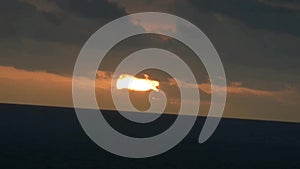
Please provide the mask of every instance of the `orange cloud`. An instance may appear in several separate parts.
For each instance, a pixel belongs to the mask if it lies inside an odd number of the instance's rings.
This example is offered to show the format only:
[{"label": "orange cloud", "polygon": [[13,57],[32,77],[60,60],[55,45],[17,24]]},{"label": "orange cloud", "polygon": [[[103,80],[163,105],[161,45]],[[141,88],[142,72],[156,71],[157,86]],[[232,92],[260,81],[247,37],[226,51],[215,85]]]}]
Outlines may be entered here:
[{"label": "orange cloud", "polygon": [[[226,90],[228,94],[245,95],[245,94],[250,95],[261,96],[278,98],[283,96],[288,95],[295,93],[296,93],[295,89],[291,88],[279,91],[261,90],[244,87],[242,86],[242,82],[233,82],[225,88],[225,87],[220,86],[214,86],[216,90],[216,92],[223,92]],[[176,83],[175,79],[169,79],[169,85],[176,85],[177,83],[183,87],[193,88],[197,87],[198,88],[203,92],[207,94],[212,94],[211,85],[210,83],[192,84],[183,81],[179,81]]]},{"label": "orange cloud", "polygon": [[35,104],[42,105],[61,106],[65,106],[72,107],[71,90],[71,77],[53,74],[45,72],[37,71],[29,71],[17,69],[13,67],[8,67],[0,66],[0,102],[9,103]]},{"label": "orange cloud", "polygon": [[[73,106],[72,99],[72,77],[45,72],[39,71],[30,71],[17,69],[13,67],[4,66],[0,66],[0,102],[7,103],[19,103],[30,104],[47,105],[56,106],[71,107]],[[111,81],[111,74],[107,72],[102,71],[98,71],[96,81],[96,89],[105,90],[110,89]],[[88,87],[90,79],[84,78],[78,81],[83,87]]]},{"label": "orange cloud", "polygon": [[169,32],[173,33],[177,32],[177,24],[175,19],[173,20],[167,21],[169,22],[164,22],[163,18],[160,20],[158,20],[154,18],[145,16],[143,19],[144,20],[137,19],[133,17],[131,18],[131,22],[135,25],[142,27],[146,32],[150,32],[155,31],[160,33]]}]

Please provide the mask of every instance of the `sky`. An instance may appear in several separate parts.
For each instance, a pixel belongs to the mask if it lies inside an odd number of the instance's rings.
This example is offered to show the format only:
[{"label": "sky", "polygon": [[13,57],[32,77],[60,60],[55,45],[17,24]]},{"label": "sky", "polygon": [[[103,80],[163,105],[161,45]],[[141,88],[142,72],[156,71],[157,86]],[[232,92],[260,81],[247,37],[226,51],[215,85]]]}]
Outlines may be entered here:
[{"label": "sky", "polygon": [[[218,52],[223,64],[227,80],[227,99],[224,113],[224,117],[283,121],[300,122],[300,108],[299,104],[300,96],[300,56],[300,2],[296,0],[232,0],[224,1],[210,0],[167,0],[163,1],[145,0],[136,1],[126,0],[119,1],[110,0],[4,0],[0,8],[0,103],[10,103],[72,107],[72,75],[76,59],[83,45],[94,32],[111,21],[120,17],[139,12],[163,12],[176,15],[189,21],[201,29],[211,41]],[[206,115],[210,104],[210,83],[206,71],[201,62],[190,49],[180,42],[174,39],[159,35],[140,35],[123,40],[110,50],[99,67],[96,79],[96,92],[100,109],[115,109],[110,93],[112,77],[114,70],[120,61],[133,52],[144,48],[155,47],[171,51],[181,57],[191,68],[197,80],[197,87],[201,95],[200,115]],[[156,70],[147,70],[139,74],[148,73],[152,79],[159,80],[168,97],[167,112],[174,113],[178,110],[180,101],[178,89],[172,78],[166,73]],[[130,92],[132,103],[140,110],[145,110],[150,105],[147,101],[147,93]],[[165,29],[176,31],[180,29],[176,22],[163,23]],[[149,23],[136,25],[142,29],[156,29],[157,25]],[[188,104],[199,104],[190,99]],[[189,82],[183,83],[186,87],[190,87]],[[85,84],[84,80],[79,83]]]}]

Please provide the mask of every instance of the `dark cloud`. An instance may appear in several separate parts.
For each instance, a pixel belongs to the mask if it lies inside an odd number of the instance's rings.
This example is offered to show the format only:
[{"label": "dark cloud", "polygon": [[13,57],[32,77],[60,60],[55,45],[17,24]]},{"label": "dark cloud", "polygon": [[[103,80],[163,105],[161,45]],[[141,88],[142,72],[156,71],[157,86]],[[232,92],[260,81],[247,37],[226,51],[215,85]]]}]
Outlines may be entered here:
[{"label": "dark cloud", "polygon": [[54,25],[58,26],[59,25],[60,25],[62,21],[59,19],[59,17],[52,13],[44,12],[42,12],[42,14],[46,20]]},{"label": "dark cloud", "polygon": [[[206,12],[221,13],[241,21],[247,25],[254,28],[261,29],[269,29],[280,32],[288,33],[300,36],[300,10],[296,10],[290,8],[291,5],[283,5],[288,2],[293,3],[290,1],[283,1],[257,0],[229,0],[225,1],[219,0],[209,0],[211,1],[203,0],[190,0],[190,2],[198,8],[202,12]],[[299,9],[300,9],[300,5],[298,4]]]},{"label": "dark cloud", "polygon": [[[81,42],[87,38],[92,33],[107,22],[111,20],[119,17],[125,14],[124,10],[118,7],[116,4],[105,1],[85,1],[75,0],[69,1],[65,0],[59,1],[51,1],[52,8],[46,6],[49,4],[42,4],[48,2],[43,0],[39,1],[25,0],[20,1],[14,0],[5,0],[0,7],[0,12],[1,18],[0,37],[21,38],[29,38],[39,40],[53,41],[75,43]],[[81,18],[83,17],[88,19]]]},{"label": "dark cloud", "polygon": [[[211,40],[219,53],[224,65],[229,81],[242,81],[246,86],[264,89],[280,89],[287,83],[300,84],[299,71],[299,50],[300,38],[297,34],[299,23],[290,21],[299,15],[295,9],[291,9],[283,5],[274,4],[274,0],[250,0],[208,1],[201,0],[190,3],[183,1],[164,1],[163,5],[158,1],[143,0],[138,3],[134,1],[117,1],[116,4],[105,1],[53,0],[55,1],[42,0],[38,1],[34,0],[5,0],[0,7],[1,19],[0,36],[1,64],[29,70],[43,70],[63,74],[71,74],[77,57],[81,47],[92,34],[102,26],[112,20],[125,14],[124,10],[134,12],[153,11],[154,9],[175,14],[189,20],[200,28]],[[110,62],[114,62],[132,51],[151,46],[161,47],[167,50],[178,49],[178,54],[186,59],[194,67],[200,67],[198,61],[179,44],[171,40],[167,41],[157,40],[148,37],[127,41],[114,50]],[[277,16],[285,18],[286,24],[276,20]]]},{"label": "dark cloud", "polygon": [[1,23],[0,32],[0,38],[5,38],[11,36],[16,35],[16,31],[15,24],[14,26],[16,20],[21,16],[27,15],[29,14],[23,11],[33,11],[34,9],[35,8],[31,6],[26,4],[21,3],[15,0],[4,0],[6,1],[2,1],[0,7],[0,25]]},{"label": "dark cloud", "polygon": [[116,4],[105,1],[55,1],[41,0],[37,1],[33,0],[5,0],[1,2],[0,11],[0,48],[1,54],[0,61],[1,65],[14,66],[18,68],[29,70],[42,70],[50,72],[65,74],[70,74],[81,47],[85,42],[95,31],[108,22],[125,14],[124,10],[118,7]]},{"label": "dark cloud", "polygon": [[97,18],[105,16],[106,17],[110,19],[113,19],[121,16],[125,14],[124,10],[117,6],[115,3],[109,2],[106,0],[56,0],[57,5],[63,10],[67,10],[81,16],[89,18]]},{"label": "dark cloud", "polygon": [[266,4],[264,5],[268,5],[276,8],[281,8],[294,11],[300,11],[300,1],[298,0],[257,0],[260,2]]}]

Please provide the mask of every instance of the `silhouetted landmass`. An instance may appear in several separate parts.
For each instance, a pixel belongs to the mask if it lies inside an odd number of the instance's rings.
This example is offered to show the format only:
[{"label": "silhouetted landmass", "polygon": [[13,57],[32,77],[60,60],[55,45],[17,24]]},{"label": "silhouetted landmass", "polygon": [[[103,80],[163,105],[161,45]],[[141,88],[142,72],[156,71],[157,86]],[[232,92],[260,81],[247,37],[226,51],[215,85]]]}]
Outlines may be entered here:
[{"label": "silhouetted landmass", "polygon": [[[206,169],[223,169],[227,168],[234,169],[271,169],[281,168],[285,169],[300,169],[300,123],[293,123],[247,120],[231,119],[223,118],[218,128],[212,137],[205,144],[198,144],[197,140],[205,118],[199,117],[189,135],[179,144],[171,150],[163,154],[154,157],[143,159],[131,159],[117,156],[109,153],[99,147],[89,139],[81,127],[77,119],[74,109],[70,108],[61,108],[38,106],[32,106],[5,104],[0,104],[0,129],[1,133],[0,144],[0,169],[21,168],[33,168],[37,169],[50,168],[84,169],[88,168],[95,169],[197,169],[201,168]],[[155,125],[133,127],[137,124],[128,124],[127,127],[122,127],[124,132],[132,135],[144,133],[149,133],[139,137],[145,137],[149,135],[158,133],[172,124],[176,116],[172,115],[165,115],[157,121]],[[117,112],[111,111],[104,111],[105,116],[109,121],[113,121],[115,128],[126,125],[124,120],[120,118]]]}]

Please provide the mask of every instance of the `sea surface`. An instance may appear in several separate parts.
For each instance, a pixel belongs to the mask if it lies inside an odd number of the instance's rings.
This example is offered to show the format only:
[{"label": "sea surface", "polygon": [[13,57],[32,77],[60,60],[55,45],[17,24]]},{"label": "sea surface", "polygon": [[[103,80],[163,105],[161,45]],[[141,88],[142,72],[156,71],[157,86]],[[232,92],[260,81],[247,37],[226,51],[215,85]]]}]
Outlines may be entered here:
[{"label": "sea surface", "polygon": [[[248,120],[233,119],[223,118],[220,123],[216,131],[208,141],[202,144],[197,142],[205,117],[199,117],[190,133],[182,142],[169,151],[158,156],[142,159],[133,159],[121,157],[110,153],[97,146],[85,133],[81,127],[75,113],[74,109],[70,108],[60,108],[40,106],[15,105],[11,104],[0,104],[0,169],[12,169],[16,168],[25,169],[42,169],[46,168],[53,169],[59,168],[72,169],[189,169],[300,169],[300,123],[294,123]],[[142,125],[129,122],[125,120],[115,111],[104,111],[104,115],[107,120],[112,123],[115,129],[125,134],[137,137],[147,137],[161,132],[170,126],[177,116],[173,115],[164,115],[157,120],[147,125]]]}]

